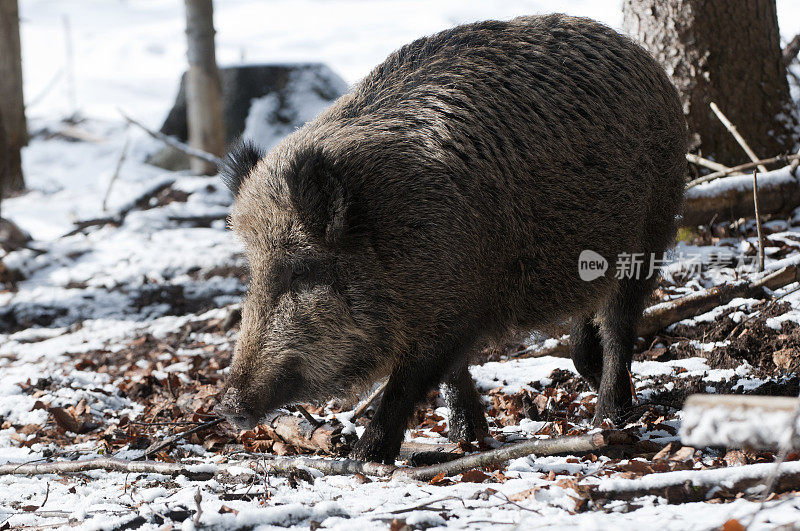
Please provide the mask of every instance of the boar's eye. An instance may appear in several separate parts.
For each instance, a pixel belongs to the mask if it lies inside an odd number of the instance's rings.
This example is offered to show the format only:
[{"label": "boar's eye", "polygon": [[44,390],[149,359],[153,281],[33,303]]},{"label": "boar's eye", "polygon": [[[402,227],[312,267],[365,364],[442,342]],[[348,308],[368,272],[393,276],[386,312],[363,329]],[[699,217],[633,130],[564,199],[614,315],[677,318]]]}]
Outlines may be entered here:
[{"label": "boar's eye", "polygon": [[294,264],[288,265],[284,271],[284,276],[283,283],[287,291],[294,291],[303,283],[309,280],[310,276],[310,270],[307,265],[300,263],[296,263]]}]

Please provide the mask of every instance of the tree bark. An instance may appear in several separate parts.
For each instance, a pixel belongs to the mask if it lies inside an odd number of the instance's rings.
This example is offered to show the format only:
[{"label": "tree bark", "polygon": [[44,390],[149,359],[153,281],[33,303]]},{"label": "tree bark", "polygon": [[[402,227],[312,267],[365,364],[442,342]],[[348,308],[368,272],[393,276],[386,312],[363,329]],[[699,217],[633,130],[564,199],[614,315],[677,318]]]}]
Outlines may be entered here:
[{"label": "tree bark", "polygon": [[18,4],[17,0],[0,0],[0,96],[0,114],[3,118],[3,124],[8,145],[7,158],[7,175],[2,181],[5,192],[16,192],[24,189],[24,183],[21,162],[20,149],[27,144],[28,137],[22,86],[22,72]]},{"label": "tree bark", "polygon": [[0,109],[0,219],[2,219],[2,201],[7,180],[9,176],[8,165],[9,147],[5,133],[5,129],[3,123],[2,112]]},{"label": "tree bark", "polygon": [[797,116],[789,94],[786,69],[781,51],[775,0],[623,0],[623,28],[648,49],[666,70],[680,94],[693,140],[690,145],[705,157],[730,166],[748,161],[742,149],[708,107],[714,101],[736,127],[758,156],[763,158],[784,153],[794,148],[798,138],[796,130]]},{"label": "tree bark", "polygon": [[[186,0],[186,30],[188,46],[187,53],[189,66],[187,74],[187,116],[189,139],[189,146],[219,156],[223,155],[225,130],[223,121],[221,95],[221,84],[215,54],[212,0]],[[218,170],[213,162],[192,157],[190,165],[193,172],[204,174],[214,174]]]}]

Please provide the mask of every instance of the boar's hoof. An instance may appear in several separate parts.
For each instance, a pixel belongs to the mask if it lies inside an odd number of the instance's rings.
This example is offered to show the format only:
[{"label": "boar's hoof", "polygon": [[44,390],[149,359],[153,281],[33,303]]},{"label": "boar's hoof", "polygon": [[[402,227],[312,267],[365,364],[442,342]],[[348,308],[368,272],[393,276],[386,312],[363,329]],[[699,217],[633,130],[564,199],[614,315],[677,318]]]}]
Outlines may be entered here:
[{"label": "boar's hoof", "polygon": [[354,446],[350,454],[350,458],[357,460],[368,462],[375,462],[387,464],[394,464],[396,456],[399,452],[402,441],[402,436],[393,441],[378,430],[370,430],[370,425]]},{"label": "boar's hoof", "polygon": [[601,426],[605,421],[609,420],[616,427],[621,427],[626,424],[632,412],[631,401],[624,405],[613,405],[599,401],[596,407],[595,414],[592,423],[595,426]]},{"label": "boar's hoof", "polygon": [[488,435],[488,427],[483,410],[469,412],[465,410],[455,411],[451,411],[448,421],[449,421],[448,440],[452,442],[469,441],[481,440],[484,436]]}]

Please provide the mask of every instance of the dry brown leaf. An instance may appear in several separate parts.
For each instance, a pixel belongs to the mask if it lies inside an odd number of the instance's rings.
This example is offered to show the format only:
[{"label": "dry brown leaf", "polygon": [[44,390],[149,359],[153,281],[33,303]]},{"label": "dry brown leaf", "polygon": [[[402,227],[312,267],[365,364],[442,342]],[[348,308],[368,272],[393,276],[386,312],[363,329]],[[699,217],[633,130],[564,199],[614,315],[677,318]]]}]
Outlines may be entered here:
[{"label": "dry brown leaf", "polygon": [[407,525],[405,519],[398,519],[396,518],[391,521],[389,528],[389,531],[410,531],[413,529],[411,526]]},{"label": "dry brown leaf", "polygon": [[669,460],[674,461],[682,461],[693,458],[695,452],[695,448],[688,446],[684,446],[675,452],[670,456]]},{"label": "dry brown leaf", "polygon": [[448,485],[452,485],[453,481],[449,478],[445,477],[445,472],[440,472],[434,476],[428,483],[442,487]]},{"label": "dry brown leaf", "polygon": [[728,451],[723,458],[724,461],[727,466],[741,466],[747,464],[747,459],[743,451],[737,449],[733,449]]},{"label": "dry brown leaf", "polygon": [[746,527],[741,524],[737,519],[730,519],[723,524],[720,531],[746,531]]},{"label": "dry brown leaf", "polygon": [[460,482],[481,483],[485,481],[491,477],[486,474],[478,469],[472,469],[462,474]]},{"label": "dry brown leaf", "polygon": [[537,491],[541,490],[542,486],[537,486],[511,495],[507,498],[511,501],[517,502],[525,500],[530,498],[534,498]]},{"label": "dry brown leaf", "polygon": [[48,411],[58,425],[66,431],[76,433],[76,434],[80,433],[81,425],[75,417],[62,407],[50,407]]}]

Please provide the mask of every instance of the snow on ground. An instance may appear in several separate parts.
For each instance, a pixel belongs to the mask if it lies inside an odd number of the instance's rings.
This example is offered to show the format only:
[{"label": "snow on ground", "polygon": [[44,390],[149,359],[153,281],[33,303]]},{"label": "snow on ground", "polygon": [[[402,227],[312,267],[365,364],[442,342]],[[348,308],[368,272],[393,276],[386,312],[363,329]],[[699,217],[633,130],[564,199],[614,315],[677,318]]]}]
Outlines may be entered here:
[{"label": "snow on ground", "polygon": [[[184,63],[182,3],[178,1],[22,0],[26,88],[33,139],[23,154],[29,193],[3,202],[3,213],[35,236],[30,248],[3,256],[4,265],[22,275],[0,292],[0,464],[100,456],[139,457],[147,445],[208,414],[235,342],[236,328],[226,325],[247,285],[241,244],[225,228],[224,217],[233,199],[216,178],[161,171],[141,162],[158,144],[122,123],[117,106],[157,128],[170,107]],[[45,526],[86,529],[157,529],[166,524],[237,529],[322,526],[327,529],[365,529],[401,521],[414,528],[628,528],[636,526],[713,529],[730,519],[753,520],[753,529],[767,529],[799,520],[800,502],[791,495],[769,502],[761,512],[753,497],[671,505],[657,496],[589,504],[569,482],[606,487],[625,481],[662,481],[652,471],[686,475],[686,468],[704,468],[728,481],[737,475],[730,463],[769,463],[771,454],[724,455],[714,449],[698,449],[693,458],[648,461],[644,473],[636,454],[652,459],[654,453],[521,458],[475,484],[458,476],[431,484],[350,476],[311,477],[311,482],[255,473],[244,465],[238,473],[206,482],[158,475],[91,472],[66,476],[0,476],[0,527]],[[217,1],[220,63],[323,60],[352,84],[403,42],[462,22],[558,10],[593,17],[618,27],[621,18],[617,2],[516,0],[503,2],[310,0]],[[800,296],[791,285],[770,302],[742,298],[669,328],[653,345],[640,345],[631,371],[639,402],[629,428],[644,442],[678,445],[679,406],[690,392],[797,393],[796,367],[783,365],[780,350],[800,348]],[[489,412],[492,435],[500,441],[589,431],[594,397],[569,360],[551,357],[513,359],[494,353],[472,370]],[[679,243],[658,294],[665,300],[742,277],[730,263],[688,275],[685,256],[707,262],[722,251],[751,260],[756,244],[752,223]],[[237,461],[243,448],[240,435],[221,429],[156,456],[203,464]],[[770,268],[800,257],[800,216],[766,223]],[[407,433],[407,441],[443,443],[446,408],[433,396],[420,425]],[[777,2],[784,36],[800,31],[800,9],[794,1]],[[76,125],[95,141],[75,141],[58,134],[62,119],[76,111],[87,118]],[[75,60],[73,102],[64,68],[64,18],[67,14]],[[313,413],[348,423],[351,415],[346,406],[333,403]],[[118,221],[72,233],[75,221],[124,214]],[[125,142],[130,150],[103,210],[103,199]],[[60,411],[76,422],[71,432],[55,419]]]}]

